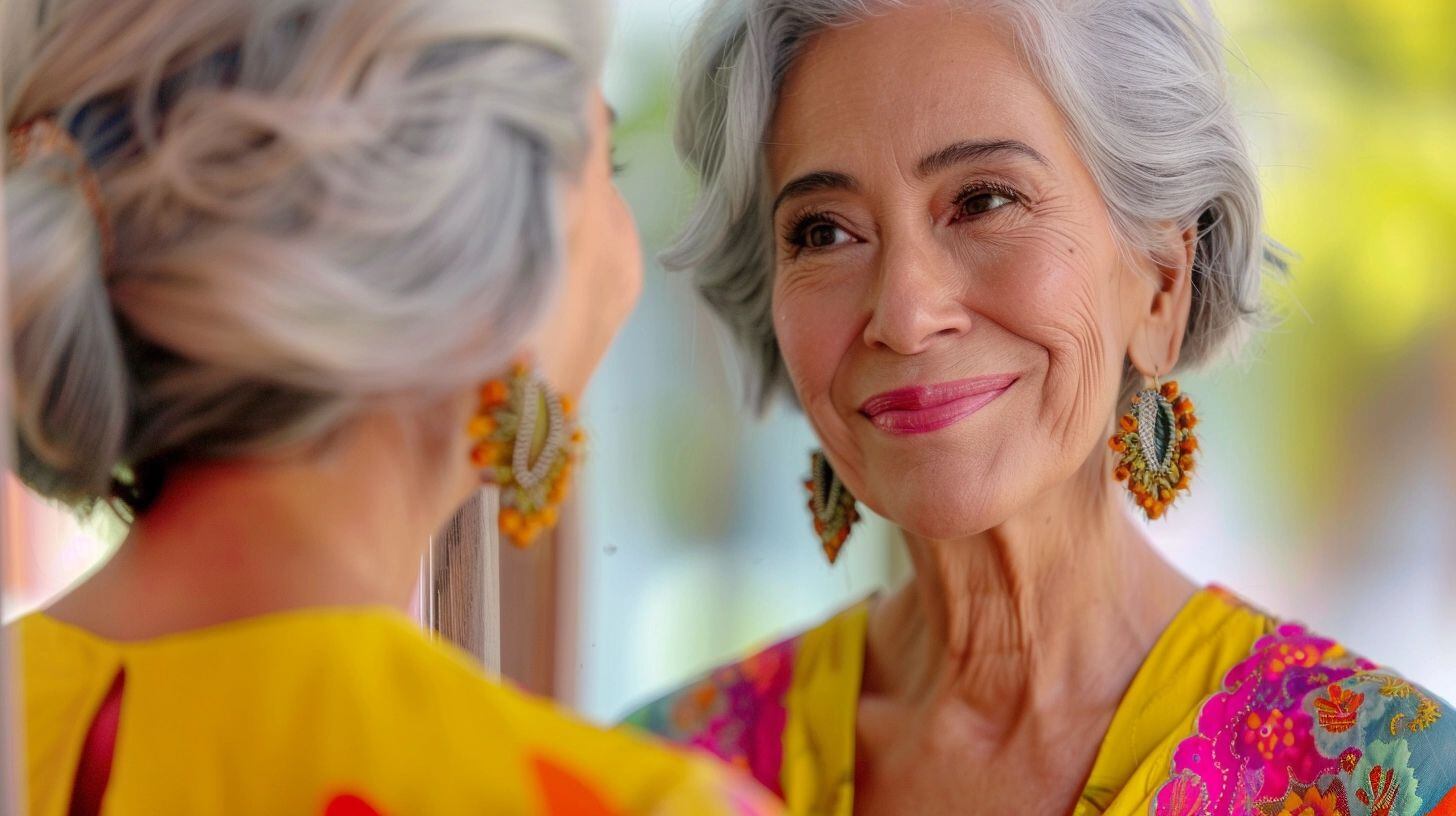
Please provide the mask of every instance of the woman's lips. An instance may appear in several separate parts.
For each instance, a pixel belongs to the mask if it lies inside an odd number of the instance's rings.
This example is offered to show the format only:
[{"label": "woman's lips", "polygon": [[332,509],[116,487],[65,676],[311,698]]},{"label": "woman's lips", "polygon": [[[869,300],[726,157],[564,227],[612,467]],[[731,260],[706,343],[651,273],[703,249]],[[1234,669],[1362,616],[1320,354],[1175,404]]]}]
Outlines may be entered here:
[{"label": "woman's lips", "polygon": [[1019,378],[1015,375],[995,375],[929,385],[908,387],[872,396],[862,404],[860,411],[877,428],[892,434],[914,434],[931,432],[951,425],[973,414],[1000,396]]}]

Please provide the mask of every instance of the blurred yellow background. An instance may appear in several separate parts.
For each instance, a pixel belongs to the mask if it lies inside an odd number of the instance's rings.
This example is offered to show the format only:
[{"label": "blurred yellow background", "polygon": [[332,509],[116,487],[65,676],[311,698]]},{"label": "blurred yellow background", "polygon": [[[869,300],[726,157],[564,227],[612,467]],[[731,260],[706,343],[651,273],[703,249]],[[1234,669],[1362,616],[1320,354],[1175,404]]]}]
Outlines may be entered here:
[{"label": "blurred yellow background", "polygon": [[[1456,339],[1456,5],[1446,0],[1219,0],[1216,4],[1229,30],[1239,100],[1266,183],[1270,232],[1298,254],[1291,282],[1270,288],[1284,318],[1235,362],[1183,381],[1199,403],[1206,452],[1192,498],[1149,532],[1175,562],[1199,579],[1220,581],[1276,612],[1299,618],[1456,699]],[[585,401],[593,448],[579,508],[582,521],[570,642],[562,645],[568,702],[603,720],[691,673],[892,581],[904,568],[882,522],[856,534],[838,568],[824,566],[811,534],[800,485],[813,441],[800,417],[782,408],[760,423],[742,409],[741,371],[724,333],[697,301],[688,281],[651,266],[645,297]],[[620,114],[617,155],[628,164],[621,183],[638,216],[649,257],[666,245],[692,189],[673,156],[668,131],[673,68],[699,0],[629,0],[620,5],[606,92]],[[12,493],[7,502],[8,541],[28,543],[3,555],[23,584],[7,587],[6,612],[13,615],[63,586],[97,557],[105,546]]]}]

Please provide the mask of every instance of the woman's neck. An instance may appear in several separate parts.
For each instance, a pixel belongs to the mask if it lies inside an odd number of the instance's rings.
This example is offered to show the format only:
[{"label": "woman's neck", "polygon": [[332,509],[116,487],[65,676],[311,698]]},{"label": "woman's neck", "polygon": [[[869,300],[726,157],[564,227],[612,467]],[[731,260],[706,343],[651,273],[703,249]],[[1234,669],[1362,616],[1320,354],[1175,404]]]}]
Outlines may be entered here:
[{"label": "woman's neck", "polygon": [[461,462],[460,473],[441,465],[441,475],[420,477],[425,468],[413,433],[390,416],[361,420],[319,456],[189,465],[172,473],[158,501],[139,518],[115,555],[95,574],[47,610],[51,615],[111,639],[137,640],[274,612],[321,606],[408,606],[418,575],[419,557],[439,522],[468,491],[469,473],[464,452],[442,452],[444,462]]},{"label": "woman's neck", "polygon": [[871,622],[867,688],[907,699],[967,707],[991,732],[1008,734],[1040,713],[1107,712],[1114,707],[1155,639],[1192,593],[1195,586],[1161,558],[1119,506],[1096,454],[1077,475],[1020,516],[966,541],[932,541],[905,535],[915,575],[908,584],[881,604]]}]

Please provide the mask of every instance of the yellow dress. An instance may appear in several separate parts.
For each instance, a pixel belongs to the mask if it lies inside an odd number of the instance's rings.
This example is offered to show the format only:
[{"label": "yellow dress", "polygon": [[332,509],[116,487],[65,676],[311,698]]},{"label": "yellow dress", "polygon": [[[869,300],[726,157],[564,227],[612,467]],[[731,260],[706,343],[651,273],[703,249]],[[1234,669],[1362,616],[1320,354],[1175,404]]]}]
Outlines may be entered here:
[{"label": "yellow dress", "polygon": [[[1072,816],[1229,816],[1456,816],[1456,718],[1441,699],[1298,625],[1279,622],[1217,586],[1197,592],[1156,641],[1116,710]],[[853,813],[856,723],[869,606],[861,602],[813,629],[724,667],[634,712],[626,721],[681,744],[705,749],[748,772],[786,801],[789,812],[806,816],[849,816]]]},{"label": "yellow dress", "polygon": [[344,609],[280,613],[141,642],[111,642],[38,613],[17,621],[26,719],[30,813],[39,816],[67,815],[84,743],[98,707],[123,672],[114,754],[101,812],[110,816],[317,814],[324,816],[503,814],[602,816],[613,814],[765,814],[776,812],[758,788],[705,759],[695,759],[624,733],[603,731],[572,720],[553,707],[486,679],[463,654],[431,641],[404,616],[383,609]]}]

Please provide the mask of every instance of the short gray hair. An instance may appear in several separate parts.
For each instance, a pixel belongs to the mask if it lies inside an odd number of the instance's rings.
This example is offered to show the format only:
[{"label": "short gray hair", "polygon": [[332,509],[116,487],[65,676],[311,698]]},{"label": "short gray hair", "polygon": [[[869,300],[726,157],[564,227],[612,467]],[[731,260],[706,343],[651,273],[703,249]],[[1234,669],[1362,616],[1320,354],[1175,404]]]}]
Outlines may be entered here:
[{"label": "short gray hair", "polygon": [[602,16],[594,0],[3,0],[0,57],[4,62],[3,111],[6,128],[49,117],[72,135],[97,173],[114,232],[114,252],[103,258],[98,223],[61,155],[24,164],[5,178],[19,472],[40,493],[75,505],[115,497],[115,481],[156,483],[169,462],[242,455],[318,439],[372,404],[434,405],[508,365],[560,275],[558,187],[586,155],[588,94],[600,69]]},{"label": "short gray hair", "polygon": [[[1092,174],[1126,248],[1154,253],[1153,227],[1169,222],[1199,229],[1193,268],[1193,301],[1179,368],[1198,366],[1244,338],[1265,315],[1261,284],[1264,270],[1284,271],[1283,249],[1263,234],[1263,213],[1257,173],[1231,102],[1219,26],[1206,0],[1028,0],[964,0],[1005,15],[1043,86],[1069,121],[1073,143]],[[905,4],[908,0],[712,0],[698,22],[684,59],[676,135],[678,149],[701,184],[687,224],[661,260],[668,269],[694,272],[700,290],[748,352],[755,370],[750,392],[762,410],[775,395],[793,396],[771,323],[773,258],[768,178],[762,147],[780,86],[805,42],[822,30]],[[1128,369],[1123,390],[1132,385],[1134,374]]]}]

